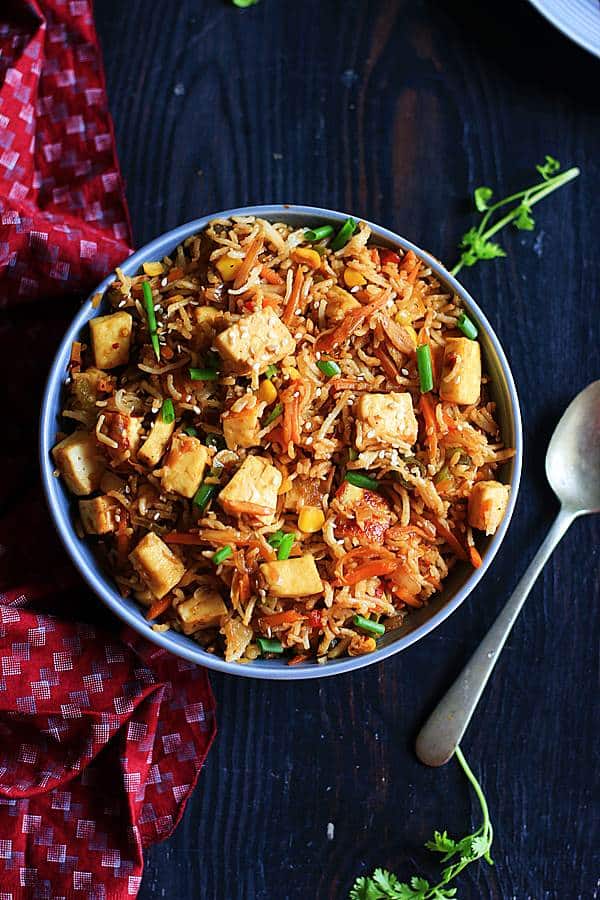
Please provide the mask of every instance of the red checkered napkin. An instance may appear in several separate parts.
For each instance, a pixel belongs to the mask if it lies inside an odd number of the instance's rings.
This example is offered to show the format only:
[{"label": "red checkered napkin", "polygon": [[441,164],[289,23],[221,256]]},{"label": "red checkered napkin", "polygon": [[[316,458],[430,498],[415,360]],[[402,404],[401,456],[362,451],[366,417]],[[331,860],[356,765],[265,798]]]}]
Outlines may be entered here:
[{"label": "red checkered napkin", "polygon": [[0,383],[3,387],[3,421],[0,448],[0,705],[0,900],[23,898],[111,898],[136,896],[141,880],[143,847],[168,835],[176,825],[215,734],[214,703],[205,671],[159,650],[128,630],[117,637],[117,622],[109,618],[107,629],[80,622],[99,619],[98,607],[59,546],[43,501],[37,475],[36,438],[41,392],[51,357],[79,298],[130,252],[130,229],[106,101],[101,61],[89,0],[5,0],[0,11],[0,307]]}]

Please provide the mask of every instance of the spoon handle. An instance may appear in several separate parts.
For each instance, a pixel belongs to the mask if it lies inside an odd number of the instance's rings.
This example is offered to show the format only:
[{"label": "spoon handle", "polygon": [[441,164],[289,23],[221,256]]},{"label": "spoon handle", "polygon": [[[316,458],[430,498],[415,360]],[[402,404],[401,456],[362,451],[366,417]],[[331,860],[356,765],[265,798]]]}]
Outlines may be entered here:
[{"label": "spoon handle", "polygon": [[419,759],[428,766],[441,766],[451,758],[467,727],[514,623],[530,591],[547,560],[575,517],[574,513],[561,508],[544,541],[501,612],[464,669],[431,714],[417,737],[416,752]]}]

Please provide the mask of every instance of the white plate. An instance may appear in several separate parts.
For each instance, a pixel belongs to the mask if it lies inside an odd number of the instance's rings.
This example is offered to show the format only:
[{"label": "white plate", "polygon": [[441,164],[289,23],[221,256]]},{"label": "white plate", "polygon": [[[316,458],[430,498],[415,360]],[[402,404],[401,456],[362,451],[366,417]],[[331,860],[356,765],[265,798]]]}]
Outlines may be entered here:
[{"label": "white plate", "polygon": [[530,0],[531,4],[552,24],[579,45],[600,58],[600,0]]}]

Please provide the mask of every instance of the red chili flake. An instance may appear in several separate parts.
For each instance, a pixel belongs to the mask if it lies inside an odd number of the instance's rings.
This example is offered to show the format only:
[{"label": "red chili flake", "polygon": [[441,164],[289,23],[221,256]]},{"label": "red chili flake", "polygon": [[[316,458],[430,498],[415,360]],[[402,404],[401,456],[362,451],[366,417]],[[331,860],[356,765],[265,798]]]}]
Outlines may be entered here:
[{"label": "red chili flake", "polygon": [[119,343],[117,342],[115,343],[113,343],[112,346],[113,349],[118,349],[119,347]]},{"label": "red chili flake", "polygon": [[322,622],[321,615],[321,610],[315,609],[310,611],[308,619],[308,623],[310,628],[316,629],[321,627]]},{"label": "red chili flake", "polygon": [[397,253],[388,249],[380,250],[380,254],[381,264],[383,265],[388,263],[392,263],[396,265],[399,265],[401,261]]}]

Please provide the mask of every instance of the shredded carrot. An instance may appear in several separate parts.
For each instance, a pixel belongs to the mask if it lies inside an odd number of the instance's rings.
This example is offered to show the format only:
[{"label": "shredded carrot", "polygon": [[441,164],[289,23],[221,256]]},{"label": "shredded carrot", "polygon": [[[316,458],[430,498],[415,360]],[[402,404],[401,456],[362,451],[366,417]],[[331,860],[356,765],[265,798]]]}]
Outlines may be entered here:
[{"label": "shredded carrot", "polygon": [[433,517],[430,520],[434,526],[438,535],[446,541],[452,550],[453,553],[461,560],[467,561],[468,557],[464,547],[452,532],[437,519]]},{"label": "shredded carrot", "polygon": [[290,324],[295,314],[303,284],[304,277],[301,269],[299,265],[295,272],[289,299],[288,299],[281,317],[282,321],[286,324]]},{"label": "shredded carrot", "polygon": [[155,600],[147,611],[146,618],[149,620],[154,619],[161,615],[169,609],[171,605],[171,597],[167,594],[165,597]]},{"label": "shredded carrot", "polygon": [[81,360],[82,344],[78,341],[72,342],[70,359],[69,366],[71,373],[79,373],[81,366]]},{"label": "shredded carrot", "polygon": [[387,575],[391,574],[398,566],[397,560],[382,559],[368,562],[355,568],[349,573],[344,575],[343,580],[346,585],[354,585],[361,581],[369,578]]},{"label": "shredded carrot", "polygon": [[408,250],[405,255],[400,266],[400,270],[406,272],[408,284],[414,284],[420,267],[420,261],[412,250]]},{"label": "shredded carrot", "polygon": [[433,458],[437,452],[438,445],[437,430],[437,422],[434,404],[429,393],[421,394],[420,403],[420,409],[424,419],[426,440],[428,446],[430,457]]},{"label": "shredded carrot", "polygon": [[388,378],[393,381],[398,381],[399,373],[395,365],[391,359],[386,353],[383,347],[379,347],[374,350],[374,355],[378,358],[385,373]]},{"label": "shredded carrot", "polygon": [[283,278],[276,272],[272,269],[268,268],[267,266],[263,266],[261,270],[261,277],[268,283],[272,285],[281,285],[285,283]]},{"label": "shredded carrot", "polygon": [[163,539],[168,543],[187,545],[197,545],[206,543],[206,539],[201,536],[200,534],[196,533],[171,532],[163,535]]},{"label": "shredded carrot", "polygon": [[130,543],[130,537],[127,533],[126,529],[127,525],[124,519],[124,514],[121,512],[121,520],[119,524],[116,536],[116,545],[118,565],[122,568],[128,563],[128,555]]},{"label": "shredded carrot", "polygon": [[315,348],[319,350],[330,350],[337,345],[346,341],[359,326],[373,314],[387,303],[391,295],[386,290],[379,298],[368,305],[354,310],[346,316],[343,322],[332,331],[321,335],[314,344]]},{"label": "shredded carrot", "polygon": [[469,546],[469,555],[471,563],[474,568],[479,568],[482,564],[482,559],[480,554],[475,546]]},{"label": "shredded carrot", "polygon": [[304,393],[304,383],[300,380],[295,379],[280,395],[281,401],[284,407],[282,429],[282,441],[286,448],[291,440],[294,444],[300,442],[300,400]]},{"label": "shredded carrot", "polygon": [[249,246],[245,257],[238,268],[235,274],[235,278],[233,284],[234,289],[238,289],[246,282],[252,268],[256,262],[263,245],[264,237],[259,234],[253,240]]},{"label": "shredded carrot", "polygon": [[167,276],[167,280],[169,283],[179,279],[183,277],[185,273],[181,268],[175,267],[170,270]]},{"label": "shredded carrot", "polygon": [[288,665],[293,666],[291,665],[296,665],[306,661],[309,658],[308,655],[298,654],[288,659]]},{"label": "shredded carrot", "polygon": [[302,620],[303,616],[295,610],[290,610],[270,615],[259,617],[259,626],[263,629],[276,627],[294,624],[296,622]]}]

